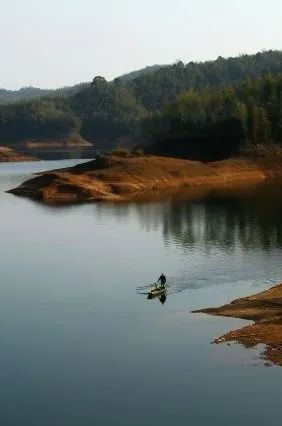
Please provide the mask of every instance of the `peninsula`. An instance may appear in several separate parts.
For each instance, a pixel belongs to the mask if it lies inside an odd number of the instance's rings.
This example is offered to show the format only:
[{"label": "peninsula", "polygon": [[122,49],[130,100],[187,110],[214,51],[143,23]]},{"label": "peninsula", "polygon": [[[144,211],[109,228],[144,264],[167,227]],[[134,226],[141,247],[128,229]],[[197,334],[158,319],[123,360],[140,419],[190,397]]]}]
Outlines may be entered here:
[{"label": "peninsula", "polygon": [[31,156],[26,155],[19,152],[13,149],[8,147],[0,146],[0,162],[19,162],[32,161],[36,161],[39,159],[38,158]]},{"label": "peninsula", "polygon": [[165,191],[178,191],[185,188],[206,187],[220,188],[226,186],[257,184],[267,179],[282,177],[281,160],[270,166],[266,160],[240,158],[211,163],[206,163],[165,157],[151,156],[131,156],[127,157],[109,156],[103,156],[91,161],[69,168],[55,170],[43,173],[25,182],[18,187],[7,191],[20,196],[28,197],[49,204],[61,204],[103,201],[119,202],[124,201],[134,201],[145,197],[149,199],[157,193],[161,194]]},{"label": "peninsula", "polygon": [[194,311],[194,313],[205,313],[211,315],[238,318],[253,321],[253,324],[248,325],[240,329],[230,331],[222,336],[215,339],[213,343],[232,342],[237,342],[242,344],[247,347],[253,347],[259,344],[266,344],[262,357],[268,362],[282,366],[282,284],[277,285],[264,291],[248,297],[243,297],[223,306],[216,308],[210,308]]}]

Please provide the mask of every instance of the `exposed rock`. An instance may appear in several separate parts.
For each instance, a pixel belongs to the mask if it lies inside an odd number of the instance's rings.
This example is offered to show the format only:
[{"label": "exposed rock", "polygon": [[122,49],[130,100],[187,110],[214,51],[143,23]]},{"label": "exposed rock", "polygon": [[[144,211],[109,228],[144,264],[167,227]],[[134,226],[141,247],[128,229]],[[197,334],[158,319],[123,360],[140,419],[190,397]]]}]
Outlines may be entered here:
[{"label": "exposed rock", "polygon": [[241,298],[221,307],[215,308],[210,308],[194,311],[196,313],[204,313],[212,315],[238,318],[255,321],[254,323],[237,330],[233,330],[215,339],[213,343],[218,343],[234,341],[242,344],[246,347],[253,347],[259,344],[265,344],[266,348],[262,355],[265,360],[282,366],[282,283],[262,292],[248,297]]}]

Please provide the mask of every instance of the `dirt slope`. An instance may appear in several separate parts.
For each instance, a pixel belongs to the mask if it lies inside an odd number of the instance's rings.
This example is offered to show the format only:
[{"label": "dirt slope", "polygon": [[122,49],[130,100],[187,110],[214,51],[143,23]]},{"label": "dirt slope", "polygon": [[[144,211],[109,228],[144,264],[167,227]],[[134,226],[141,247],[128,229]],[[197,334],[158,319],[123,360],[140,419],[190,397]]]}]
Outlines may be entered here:
[{"label": "dirt slope", "polygon": [[176,190],[180,188],[187,188],[204,186],[211,187],[218,187],[230,185],[258,183],[268,178],[282,176],[282,169],[279,164],[270,166],[259,162],[253,162],[247,159],[233,160],[207,164],[186,160],[163,157],[148,156],[123,158],[111,156],[106,156],[82,165],[66,169],[57,170],[46,173],[25,182],[19,187],[9,191],[14,194],[28,197],[52,204],[76,203],[98,201],[123,201],[136,200],[145,194],[149,195],[157,191],[161,192],[165,190]]},{"label": "dirt slope", "polygon": [[0,146],[0,162],[19,162],[30,161],[34,161],[38,160],[37,158],[25,155],[10,148]]},{"label": "dirt slope", "polygon": [[234,341],[242,344],[247,347],[252,347],[258,344],[265,344],[266,348],[262,355],[263,358],[276,364],[282,365],[282,283],[262,292],[248,297],[241,298],[221,307],[204,309],[193,312],[198,313],[204,313],[212,315],[239,318],[253,321],[254,323],[243,328],[231,331],[222,336],[215,339],[214,343],[218,343]]}]

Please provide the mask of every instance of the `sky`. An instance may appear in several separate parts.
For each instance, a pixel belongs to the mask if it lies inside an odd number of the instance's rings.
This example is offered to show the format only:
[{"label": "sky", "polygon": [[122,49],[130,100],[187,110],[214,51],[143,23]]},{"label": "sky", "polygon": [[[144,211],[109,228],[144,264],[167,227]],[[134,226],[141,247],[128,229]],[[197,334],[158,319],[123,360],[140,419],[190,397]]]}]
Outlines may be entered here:
[{"label": "sky", "polygon": [[15,89],[27,86],[47,88],[55,88],[92,80],[95,75],[101,75],[108,79],[112,79],[124,73],[150,65],[172,63],[179,59],[185,62],[215,59],[219,56],[225,57],[271,49],[282,49],[282,0],[114,0],[0,0],[0,35],[1,45],[0,88]]}]

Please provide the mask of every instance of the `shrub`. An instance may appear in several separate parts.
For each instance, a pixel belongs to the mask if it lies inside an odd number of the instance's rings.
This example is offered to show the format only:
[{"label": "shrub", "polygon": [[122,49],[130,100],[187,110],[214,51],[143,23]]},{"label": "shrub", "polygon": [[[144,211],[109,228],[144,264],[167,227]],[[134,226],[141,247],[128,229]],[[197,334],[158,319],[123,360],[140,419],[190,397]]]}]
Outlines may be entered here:
[{"label": "shrub", "polygon": [[280,159],[282,156],[282,146],[272,143],[268,143],[270,144],[263,144],[249,145],[241,150],[240,153],[241,154],[248,157],[256,158],[261,157],[268,158],[272,158],[274,159],[279,157]]},{"label": "shrub", "polygon": [[135,149],[133,152],[134,155],[137,156],[144,156],[144,152],[143,149]]},{"label": "shrub", "polygon": [[116,148],[111,151],[110,154],[115,156],[122,157],[130,157],[131,155],[131,153],[129,149],[121,147],[117,148]]}]

